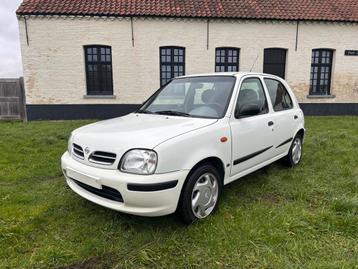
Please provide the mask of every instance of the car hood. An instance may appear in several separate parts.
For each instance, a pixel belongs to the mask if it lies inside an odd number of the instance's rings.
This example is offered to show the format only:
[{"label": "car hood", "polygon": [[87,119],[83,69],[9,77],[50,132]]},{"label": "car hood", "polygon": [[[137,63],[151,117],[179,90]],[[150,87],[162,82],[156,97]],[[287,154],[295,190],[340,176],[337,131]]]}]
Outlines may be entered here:
[{"label": "car hood", "polygon": [[152,149],[159,144],[174,137],[215,123],[217,119],[208,119],[172,116],[148,114],[139,114],[133,113],[128,115],[87,125],[77,129],[73,133],[73,142],[83,147],[87,147],[92,151],[105,151],[114,152],[118,154],[122,154],[126,151],[133,148],[143,148]]}]

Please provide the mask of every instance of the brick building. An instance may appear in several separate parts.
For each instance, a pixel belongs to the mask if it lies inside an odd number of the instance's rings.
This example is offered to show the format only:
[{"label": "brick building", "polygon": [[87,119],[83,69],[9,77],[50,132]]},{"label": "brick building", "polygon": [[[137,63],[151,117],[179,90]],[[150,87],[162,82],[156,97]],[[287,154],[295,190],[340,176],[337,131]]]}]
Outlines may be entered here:
[{"label": "brick building", "polygon": [[186,74],[205,73],[220,71],[250,71],[272,73],[285,78],[292,87],[306,114],[358,114],[358,2],[354,0],[324,0],[320,1],[280,0],[265,1],[251,0],[181,0],[106,0],[24,0],[17,12],[19,24],[25,82],[27,115],[29,119],[94,118],[105,118],[124,114],[132,111],[163,84],[173,77]]}]

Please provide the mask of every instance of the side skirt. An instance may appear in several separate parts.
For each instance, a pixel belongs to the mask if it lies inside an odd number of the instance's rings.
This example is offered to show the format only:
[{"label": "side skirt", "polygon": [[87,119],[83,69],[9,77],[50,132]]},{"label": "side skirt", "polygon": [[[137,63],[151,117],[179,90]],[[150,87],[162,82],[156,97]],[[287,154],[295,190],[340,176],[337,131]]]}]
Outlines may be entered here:
[{"label": "side skirt", "polygon": [[250,168],[235,175],[227,178],[224,181],[224,185],[228,184],[236,180],[253,172],[276,161],[282,158],[287,155],[287,152],[284,153],[279,155],[273,158],[255,166]]}]

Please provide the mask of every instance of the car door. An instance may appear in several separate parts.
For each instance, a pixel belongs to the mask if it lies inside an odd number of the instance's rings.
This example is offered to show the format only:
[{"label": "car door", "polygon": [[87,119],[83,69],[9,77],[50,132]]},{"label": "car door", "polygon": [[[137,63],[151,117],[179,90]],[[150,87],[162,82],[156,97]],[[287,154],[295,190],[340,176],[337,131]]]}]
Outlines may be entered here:
[{"label": "car door", "polygon": [[264,80],[267,91],[270,97],[273,110],[274,132],[274,143],[275,155],[277,156],[287,152],[291,144],[296,128],[295,128],[297,121],[297,111],[293,108],[293,104],[292,99],[283,83],[276,79],[269,77],[265,77]]},{"label": "car door", "polygon": [[253,76],[243,78],[240,86],[234,114],[230,119],[230,123],[232,142],[232,160],[231,177],[252,168],[272,158],[273,156],[273,142],[272,133],[273,119],[268,107],[268,101],[264,89],[262,80],[259,77]]}]

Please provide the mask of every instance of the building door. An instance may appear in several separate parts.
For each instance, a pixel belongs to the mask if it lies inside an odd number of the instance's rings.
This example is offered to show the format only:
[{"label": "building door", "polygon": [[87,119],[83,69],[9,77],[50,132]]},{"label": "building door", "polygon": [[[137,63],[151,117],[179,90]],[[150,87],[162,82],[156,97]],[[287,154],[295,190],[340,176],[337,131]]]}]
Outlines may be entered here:
[{"label": "building door", "polygon": [[286,49],[276,48],[266,48],[268,49],[264,49],[264,63],[263,72],[269,74],[275,75],[280,77],[284,79],[285,78],[286,58]]}]

